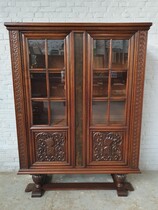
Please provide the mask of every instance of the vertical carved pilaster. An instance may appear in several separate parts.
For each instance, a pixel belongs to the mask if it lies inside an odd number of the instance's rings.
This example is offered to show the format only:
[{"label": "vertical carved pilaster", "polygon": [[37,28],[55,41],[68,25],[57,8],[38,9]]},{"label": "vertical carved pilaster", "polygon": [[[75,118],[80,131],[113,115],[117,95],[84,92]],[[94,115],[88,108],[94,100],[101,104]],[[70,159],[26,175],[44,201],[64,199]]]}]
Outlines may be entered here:
[{"label": "vertical carved pilaster", "polygon": [[21,75],[22,69],[21,65],[20,46],[19,37],[19,33],[20,32],[12,30],[14,31],[10,31],[10,47],[11,51],[12,69],[13,78],[14,88],[14,94],[15,102],[16,116],[17,128],[18,142],[19,150],[20,164],[20,168],[28,168],[27,152],[26,145],[26,138],[25,123],[25,119],[24,112],[25,114],[24,105],[24,99],[22,87],[23,87],[22,78],[22,73]]},{"label": "vertical carved pilaster", "polygon": [[138,166],[139,154],[140,136],[141,127],[142,109],[143,94],[144,84],[144,77],[145,65],[146,51],[147,35],[147,31],[140,31],[139,34],[138,54],[138,55],[137,59],[136,57],[137,63],[137,69],[135,78],[136,78],[135,84],[136,88],[134,98],[134,115],[133,119],[132,140],[132,160],[131,164],[133,168],[137,168]]}]

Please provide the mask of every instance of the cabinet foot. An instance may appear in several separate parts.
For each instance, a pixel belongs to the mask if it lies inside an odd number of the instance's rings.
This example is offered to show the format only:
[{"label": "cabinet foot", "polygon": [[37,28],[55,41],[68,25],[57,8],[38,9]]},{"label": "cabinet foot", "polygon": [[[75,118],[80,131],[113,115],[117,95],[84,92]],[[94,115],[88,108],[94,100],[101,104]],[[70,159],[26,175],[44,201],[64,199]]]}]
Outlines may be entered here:
[{"label": "cabinet foot", "polygon": [[116,188],[118,196],[128,196],[128,191],[134,191],[134,189],[132,185],[128,182],[126,180],[126,175],[124,174],[112,174],[112,177],[114,181]]},{"label": "cabinet foot", "polygon": [[44,191],[42,187],[46,182],[47,175],[42,175],[36,174],[38,175],[32,175],[32,180],[33,178],[34,183],[32,183],[28,184],[25,190],[25,192],[32,192],[32,195],[30,196],[35,197],[41,197],[44,193]]}]

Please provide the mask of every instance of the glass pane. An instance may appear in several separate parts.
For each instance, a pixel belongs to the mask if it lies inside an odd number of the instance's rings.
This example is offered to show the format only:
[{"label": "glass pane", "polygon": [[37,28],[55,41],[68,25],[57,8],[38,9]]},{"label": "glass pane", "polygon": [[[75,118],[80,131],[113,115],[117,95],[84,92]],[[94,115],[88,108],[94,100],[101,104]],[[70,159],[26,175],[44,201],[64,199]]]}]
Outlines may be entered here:
[{"label": "glass pane", "polygon": [[56,102],[52,101],[51,104],[51,124],[54,125],[66,125],[66,116],[65,112],[66,108],[66,102],[62,101],[64,102]]},{"label": "glass pane", "polygon": [[63,68],[64,66],[64,40],[48,40],[48,67],[51,68]]},{"label": "glass pane", "polygon": [[128,58],[128,40],[113,40],[112,43],[112,67],[122,67],[127,68]]},{"label": "glass pane", "polygon": [[94,40],[93,45],[93,64],[94,68],[103,68],[108,67],[109,61],[109,51],[110,41],[108,40]]},{"label": "glass pane", "polygon": [[45,68],[45,41],[43,40],[28,40],[29,52],[29,67],[32,68]]},{"label": "glass pane", "polygon": [[125,96],[126,94],[126,86],[127,76],[127,72],[111,72],[111,96]]},{"label": "glass pane", "polygon": [[107,97],[108,95],[108,72],[106,73],[94,73],[93,76],[93,96],[96,97]]},{"label": "glass pane", "polygon": [[32,103],[33,119],[33,124],[35,125],[39,125],[48,124],[48,102],[40,101],[41,102],[37,101],[33,101]]},{"label": "glass pane", "polygon": [[110,121],[113,122],[111,121],[116,122],[124,122],[125,120],[125,115],[124,117],[125,113],[125,101],[114,101],[110,102]]},{"label": "glass pane", "polygon": [[107,122],[107,107],[108,103],[105,101],[93,101],[92,106],[92,118],[93,124],[103,124]]},{"label": "glass pane", "polygon": [[30,78],[31,76],[31,89],[32,97],[45,97],[47,96],[46,87],[46,74],[44,73],[31,73]]},{"label": "glass pane", "polygon": [[64,97],[65,95],[65,72],[63,71],[60,72],[62,73],[50,73],[49,76],[50,93],[50,96],[53,97]]}]

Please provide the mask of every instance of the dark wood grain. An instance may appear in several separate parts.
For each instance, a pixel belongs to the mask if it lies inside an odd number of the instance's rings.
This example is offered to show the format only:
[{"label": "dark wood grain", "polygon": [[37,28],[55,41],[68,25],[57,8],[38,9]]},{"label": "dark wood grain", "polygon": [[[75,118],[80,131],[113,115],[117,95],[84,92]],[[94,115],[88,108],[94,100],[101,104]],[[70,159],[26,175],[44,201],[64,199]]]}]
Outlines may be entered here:
[{"label": "dark wood grain", "polygon": [[18,23],[12,22],[5,22],[4,25],[10,30],[14,29],[23,30],[38,31],[36,30],[43,32],[43,30],[47,30],[51,31],[55,30],[60,31],[64,31],[65,29],[70,30],[84,30],[101,31],[105,31],[106,28],[106,33],[110,33],[115,30],[117,31],[117,34],[119,34],[118,31],[132,31],[132,32],[140,30],[148,30],[152,24],[151,22],[145,23],[23,23],[25,22],[21,23],[17,22]]},{"label": "dark wood grain", "polygon": [[22,66],[20,50],[20,42],[19,31],[13,30],[14,31],[10,31],[9,36],[10,34],[10,46],[11,52],[12,68],[12,72],[14,87],[14,95],[16,114],[16,123],[17,127],[18,143],[19,151],[20,163],[20,167],[23,168],[27,168],[29,167],[28,158],[29,154],[28,156],[27,138],[26,125],[26,119],[24,114],[25,110],[24,95],[23,89],[22,88],[24,84],[23,81],[23,77]]},{"label": "dark wood grain", "polygon": [[[28,191],[32,188],[33,196],[37,197],[42,195],[42,183],[43,177],[47,174],[113,174],[114,183],[102,184],[89,184],[89,188],[102,189],[117,189],[118,196],[127,196],[129,190],[134,189],[126,180],[125,174],[135,173],[139,173],[139,158],[141,126],[144,81],[146,57],[147,35],[148,31],[152,23],[5,23],[10,35],[10,41],[15,104],[17,128],[20,166],[19,174],[32,174],[35,184],[29,185],[26,191]],[[100,53],[101,63],[105,63],[103,59],[109,59],[107,66],[99,67],[94,65],[94,40],[109,40],[109,57],[106,58],[105,54]],[[114,66],[113,57],[117,55],[113,53],[113,40],[128,40],[128,46],[126,59],[123,57],[123,61],[127,60],[126,64],[117,62]],[[41,65],[30,65],[31,54],[28,44],[28,40],[44,40],[44,51],[43,55],[36,53],[35,54]],[[63,87],[64,95],[58,94],[58,88],[53,96],[50,92],[50,80],[49,75],[53,73],[60,75],[62,70],[65,75]],[[112,73],[120,75],[123,71],[126,76],[126,82],[123,90],[124,94],[112,95]],[[64,45],[63,49],[64,59],[62,57],[60,65],[59,54],[54,58],[50,54],[47,44],[49,40],[64,40]],[[68,187],[68,184],[57,184],[45,185],[45,190],[53,189],[73,189],[77,187],[79,189],[87,189],[88,185],[71,183]],[[53,124],[51,121],[53,115],[57,114],[60,120],[63,120],[63,113],[59,106],[55,114],[51,110],[51,102],[61,103],[65,112],[64,123]],[[93,122],[93,114],[92,103],[107,103],[107,112],[104,111],[101,105],[95,117],[102,117],[103,113],[106,119],[104,123],[99,121]],[[41,113],[47,113],[48,122],[42,121],[42,123],[33,120],[34,113],[36,114],[40,113],[38,109],[42,109]],[[34,83],[35,80],[31,79],[32,74],[46,74],[46,79]],[[111,112],[113,102],[117,103],[124,102],[125,107],[121,113],[119,106]],[[35,107],[35,112],[32,107],[32,102],[41,103],[42,107]],[[118,76],[115,80],[117,85],[121,84]],[[45,111],[46,107],[43,102],[48,102],[48,111]],[[100,75],[104,75],[102,79],[92,75]],[[61,84],[59,75],[57,85]],[[96,89],[93,88],[94,76]],[[33,88],[38,95],[33,94]],[[35,87],[41,84],[41,88]],[[124,56],[124,52],[119,56]],[[40,140],[36,137],[40,135]],[[43,60],[46,65],[42,64]],[[43,82],[47,83],[42,86]],[[115,114],[114,118],[110,117]],[[36,90],[40,90],[41,94]]]},{"label": "dark wood grain", "polygon": [[82,166],[83,164],[83,159],[82,161],[83,153],[82,155],[83,141],[83,33],[74,33],[74,62],[75,80],[75,133],[76,159],[76,166]]}]

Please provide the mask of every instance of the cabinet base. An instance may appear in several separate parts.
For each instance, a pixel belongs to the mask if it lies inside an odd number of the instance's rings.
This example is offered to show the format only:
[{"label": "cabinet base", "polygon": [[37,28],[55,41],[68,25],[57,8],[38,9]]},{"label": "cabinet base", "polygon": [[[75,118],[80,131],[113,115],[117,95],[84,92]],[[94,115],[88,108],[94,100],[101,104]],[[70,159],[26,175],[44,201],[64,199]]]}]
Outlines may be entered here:
[{"label": "cabinet base", "polygon": [[134,189],[131,183],[127,182],[126,179],[126,175],[122,174],[111,174],[112,178],[113,178],[114,182],[104,183],[100,182],[98,183],[85,183],[87,182],[81,183],[51,183],[50,181],[50,177],[46,175],[32,175],[34,183],[32,183],[28,184],[25,190],[25,192],[32,192],[32,197],[41,197],[44,193],[45,191],[56,190],[117,190],[117,195],[120,196],[128,196],[128,191],[134,191]]}]

